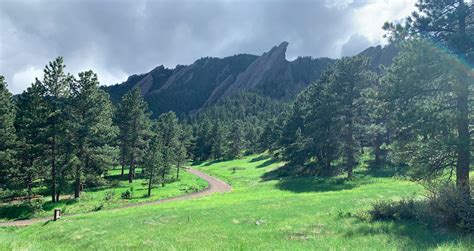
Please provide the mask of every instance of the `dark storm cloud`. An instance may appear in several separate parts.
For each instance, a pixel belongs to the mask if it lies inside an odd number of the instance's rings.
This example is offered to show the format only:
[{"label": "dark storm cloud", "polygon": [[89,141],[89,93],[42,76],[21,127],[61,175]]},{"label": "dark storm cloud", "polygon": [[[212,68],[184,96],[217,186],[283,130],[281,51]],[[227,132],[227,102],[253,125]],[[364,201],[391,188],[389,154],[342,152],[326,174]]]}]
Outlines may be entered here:
[{"label": "dark storm cloud", "polygon": [[52,0],[38,1],[0,0],[0,28],[1,32],[0,63],[0,73],[6,75],[11,90],[17,93],[26,88],[33,80],[35,76],[41,77],[41,70],[48,61],[59,55],[64,56],[69,71],[74,73],[91,68],[98,72],[102,83],[109,84],[125,80],[127,75],[145,72],[160,64],[170,67],[180,64],[189,64],[200,57],[207,56],[225,56],[241,53],[261,54],[282,41],[290,42],[286,58],[292,59],[299,55],[339,57],[342,49],[345,53],[356,53],[363,41],[366,46],[371,43],[358,36],[353,42],[358,45],[351,45],[349,38],[354,32],[354,11],[366,5],[368,0],[295,0],[291,1],[277,0],[252,1],[248,0],[232,1],[204,1],[190,0],[168,1],[148,1],[100,0],[70,1]]}]

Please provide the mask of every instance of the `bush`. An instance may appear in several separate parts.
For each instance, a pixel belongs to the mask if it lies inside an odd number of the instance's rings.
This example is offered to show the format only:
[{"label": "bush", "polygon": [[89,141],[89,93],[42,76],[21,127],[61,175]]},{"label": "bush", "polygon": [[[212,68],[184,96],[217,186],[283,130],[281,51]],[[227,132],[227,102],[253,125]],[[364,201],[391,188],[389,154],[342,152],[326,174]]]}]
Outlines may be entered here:
[{"label": "bush", "polygon": [[109,201],[113,199],[115,195],[115,191],[106,191],[104,195],[104,201]]},{"label": "bush", "polygon": [[99,211],[103,209],[104,208],[104,204],[102,203],[100,203],[100,204],[96,206],[93,210],[94,211]]},{"label": "bush", "polygon": [[108,182],[105,178],[100,176],[88,175],[87,177],[86,175],[85,184],[84,182],[85,187],[89,188],[100,187],[104,186],[108,184]]},{"label": "bush", "polygon": [[132,199],[133,197],[133,187],[129,190],[127,189],[126,191],[121,194],[121,198],[124,199]]},{"label": "bush", "polygon": [[408,220],[415,219],[417,215],[418,207],[418,202],[413,199],[403,199],[399,201],[379,201],[374,204],[372,209],[368,211],[373,220],[402,220],[400,219]]},{"label": "bush", "polygon": [[428,187],[427,192],[426,199],[422,200],[407,199],[403,199],[399,201],[377,201],[368,212],[371,220],[416,220],[423,224],[437,227],[456,228],[462,231],[472,233],[474,232],[474,200],[466,200],[464,196],[456,188],[454,184],[445,184],[441,185],[432,185]]},{"label": "bush", "polygon": [[41,200],[32,200],[28,202],[25,202],[26,207],[27,207],[29,212],[34,213],[40,212],[43,211],[43,201]]},{"label": "bush", "polygon": [[425,211],[426,217],[428,215],[433,225],[455,227],[457,227],[467,232],[474,232],[474,199],[466,200],[460,191],[456,188],[454,184],[443,185],[431,185],[428,189]]}]

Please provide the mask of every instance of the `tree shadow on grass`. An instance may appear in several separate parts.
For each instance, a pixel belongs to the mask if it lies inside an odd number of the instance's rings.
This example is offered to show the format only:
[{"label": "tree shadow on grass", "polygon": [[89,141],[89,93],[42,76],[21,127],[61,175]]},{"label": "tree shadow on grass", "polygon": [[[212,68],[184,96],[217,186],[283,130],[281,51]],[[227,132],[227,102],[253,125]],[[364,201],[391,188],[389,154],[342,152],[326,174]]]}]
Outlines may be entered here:
[{"label": "tree shadow on grass", "polygon": [[337,191],[351,189],[364,185],[366,185],[374,182],[368,174],[357,172],[354,173],[354,178],[349,180],[345,177],[337,176],[333,177],[304,174],[306,170],[302,167],[296,168],[286,165],[265,173],[261,176],[262,182],[272,180],[278,180],[276,188],[297,193],[314,192],[318,192]]},{"label": "tree shadow on grass", "polygon": [[1,207],[0,208],[0,218],[4,219],[13,220],[17,220],[28,219],[32,217],[33,213],[27,205],[23,204],[7,204]]},{"label": "tree shadow on grass", "polygon": [[53,202],[49,201],[43,204],[42,209],[45,211],[50,211],[54,209],[54,208],[58,208],[75,204],[79,201],[76,199],[64,199],[57,202]]},{"label": "tree shadow on grass", "polygon": [[208,162],[202,166],[207,166],[205,167],[210,166],[211,166],[211,165],[225,161],[226,160],[221,159],[218,159]]},{"label": "tree shadow on grass", "polygon": [[275,163],[279,161],[278,160],[274,158],[272,158],[266,161],[261,164],[258,165],[257,168],[263,168]]},{"label": "tree shadow on grass", "polygon": [[466,247],[474,245],[473,240],[466,236],[445,230],[434,229],[426,227],[415,222],[405,221],[383,221],[382,224],[376,224],[373,222],[360,222],[355,224],[356,227],[347,231],[344,236],[348,238],[353,238],[359,236],[375,236],[379,234],[385,234],[390,236],[392,242],[396,242],[401,245],[400,249],[405,250],[424,250],[436,248],[449,244],[465,243]]},{"label": "tree shadow on grass", "polygon": [[358,180],[359,179],[351,180],[347,180],[346,178],[326,177],[297,177],[293,178],[286,178],[280,179],[276,185],[277,189],[289,191],[296,193],[315,192],[321,192],[336,191],[352,189],[357,187],[371,183],[371,181],[366,179]]},{"label": "tree shadow on grass", "polygon": [[261,155],[257,157],[251,159],[249,162],[250,163],[256,162],[260,161],[265,160],[271,157],[271,156],[264,154],[265,155]]}]

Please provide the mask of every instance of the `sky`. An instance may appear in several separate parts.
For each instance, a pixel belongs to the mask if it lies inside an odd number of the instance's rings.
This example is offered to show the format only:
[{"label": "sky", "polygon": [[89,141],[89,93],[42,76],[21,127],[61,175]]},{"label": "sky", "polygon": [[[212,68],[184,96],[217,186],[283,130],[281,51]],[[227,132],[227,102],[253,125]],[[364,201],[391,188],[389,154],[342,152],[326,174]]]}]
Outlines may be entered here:
[{"label": "sky", "polygon": [[289,42],[286,58],[291,60],[299,56],[326,57],[335,58],[354,55],[370,46],[387,43],[383,37],[384,32],[381,28],[385,21],[401,21],[413,11],[415,0],[207,0],[0,0],[0,75],[5,75],[10,91],[17,95],[30,86],[36,77],[42,79],[42,68],[57,56],[64,56],[66,71],[75,75],[79,72],[91,69],[98,74],[100,84],[107,85],[124,82],[129,75],[145,73],[161,64],[173,69],[177,64],[186,65],[206,56],[223,57],[241,53],[260,55],[283,41]]}]

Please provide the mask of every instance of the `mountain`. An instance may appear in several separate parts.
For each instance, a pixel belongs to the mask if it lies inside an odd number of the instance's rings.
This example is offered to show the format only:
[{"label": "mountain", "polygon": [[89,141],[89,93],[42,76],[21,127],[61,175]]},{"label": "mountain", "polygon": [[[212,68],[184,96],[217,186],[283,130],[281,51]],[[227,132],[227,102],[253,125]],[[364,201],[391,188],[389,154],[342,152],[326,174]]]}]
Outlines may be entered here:
[{"label": "mountain", "polygon": [[374,47],[370,47],[359,53],[359,55],[363,55],[368,57],[371,58],[371,62],[373,70],[379,72],[380,72],[380,65],[387,66],[391,65],[393,60],[398,53],[398,49],[395,45],[391,44],[384,47],[383,47],[379,45]]},{"label": "mountain", "polygon": [[[323,58],[299,57],[293,61],[286,60],[287,42],[283,42],[279,45],[274,47],[267,52],[260,56],[242,54],[221,58],[208,57],[202,58],[187,66],[180,65],[173,69],[168,69],[163,66],[159,66],[147,73],[138,75],[132,75],[124,83],[103,87],[110,95],[113,102],[118,102],[125,93],[134,88],[139,88],[154,115],[155,116],[171,110],[182,116],[193,114],[214,104],[221,99],[245,91],[250,91],[269,98],[286,100],[292,98],[308,85],[317,80],[328,65],[332,63],[335,59]],[[386,47],[377,46],[366,49],[361,54],[371,57],[375,68],[380,64],[387,65],[396,53]]]}]

